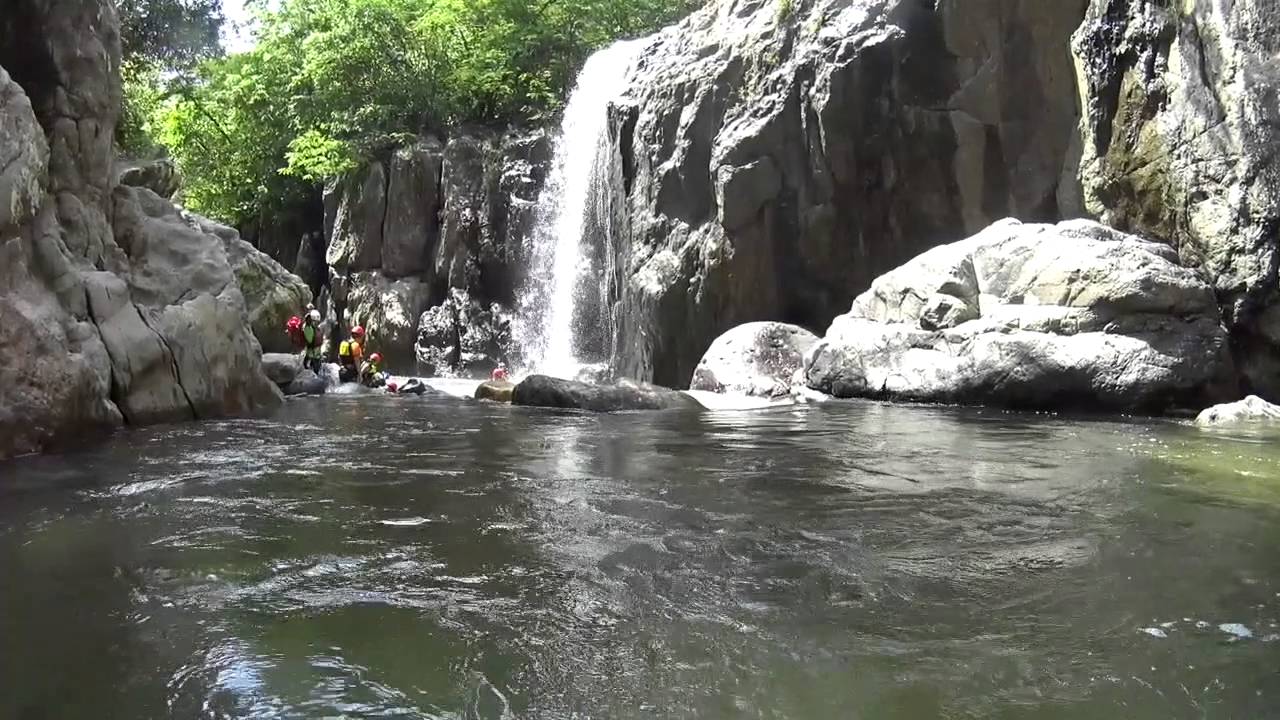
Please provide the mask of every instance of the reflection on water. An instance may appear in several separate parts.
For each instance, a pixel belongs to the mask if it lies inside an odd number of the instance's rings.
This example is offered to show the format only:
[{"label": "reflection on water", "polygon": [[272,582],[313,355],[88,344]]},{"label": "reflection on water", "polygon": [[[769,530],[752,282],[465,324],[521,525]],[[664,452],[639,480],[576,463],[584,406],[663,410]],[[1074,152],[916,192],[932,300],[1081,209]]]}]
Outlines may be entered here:
[{"label": "reflection on water", "polygon": [[507,407],[449,397],[403,398],[370,395],[294,401],[277,418],[183,425],[121,434],[98,448],[0,465],[0,678],[0,718],[176,717],[728,718],[933,717],[1069,718],[1271,717],[1280,714],[1280,456],[1273,433],[1201,430],[1173,423],[1085,420],[960,409],[846,403],[730,412],[589,414]]}]

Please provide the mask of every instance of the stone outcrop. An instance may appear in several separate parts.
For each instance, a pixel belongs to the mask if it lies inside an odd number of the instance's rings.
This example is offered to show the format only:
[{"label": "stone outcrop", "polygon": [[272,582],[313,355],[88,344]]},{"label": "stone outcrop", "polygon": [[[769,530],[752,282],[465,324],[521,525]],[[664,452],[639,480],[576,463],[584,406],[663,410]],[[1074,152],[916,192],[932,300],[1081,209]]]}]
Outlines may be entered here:
[{"label": "stone outcrop", "polygon": [[113,131],[119,100],[119,28],[112,4],[103,0],[12,0],[0,16],[0,338],[10,360],[0,366],[0,456],[39,450],[91,430],[138,423],[250,412],[278,405],[281,394],[262,372],[261,355],[224,239],[208,231],[148,189],[118,184],[114,169]]},{"label": "stone outcrop", "polygon": [[820,340],[815,334],[797,326],[773,322],[754,322],[735,327],[717,338],[703,356],[694,372],[690,385],[691,390],[776,398],[790,394],[793,381],[803,366],[805,356]]},{"label": "stone outcrop", "polygon": [[1213,406],[1202,411],[1196,418],[1195,423],[1200,426],[1215,426],[1257,422],[1280,423],[1280,406],[1268,402],[1257,396],[1249,396],[1240,401]]},{"label": "stone outcrop", "polygon": [[1276,60],[1280,13],[1270,0],[1170,3],[1151,0],[1094,0],[1073,42],[1084,107],[1080,172],[1088,212],[1114,227],[1172,244],[1186,264],[1201,269],[1216,291],[1248,389],[1280,399],[1280,292],[1277,283],[1280,222],[1280,166],[1275,159],[1280,150],[1280,67]]},{"label": "stone outcrop", "polygon": [[1069,39],[1085,14],[1085,0],[1001,2],[889,0],[764,3],[753,0],[714,2],[650,40],[612,112],[611,131],[616,237],[609,239],[615,270],[614,364],[621,373],[666,384],[684,383],[713,337],[744,321],[772,319],[820,329],[877,276],[928,248],[1007,216],[1045,222],[1075,213],[1079,194],[1070,175],[1063,181],[1078,115]]},{"label": "stone outcrop", "polygon": [[596,412],[613,412],[631,410],[700,410],[704,407],[696,400],[685,393],[650,384],[625,381],[607,385],[597,385],[540,375],[531,375],[516,385],[512,395],[512,403],[518,405],[586,410]]},{"label": "stone outcrop", "polygon": [[[544,177],[548,148],[543,133],[505,132],[462,131],[445,141],[422,137],[332,185],[326,195],[323,290],[345,330],[361,323],[370,334],[369,347],[381,350],[395,368],[418,361],[425,374],[484,374],[503,361],[510,350],[510,316],[521,275],[534,202]],[[312,238],[304,238],[296,266],[300,276],[315,273],[317,249]]]},{"label": "stone outcrop", "polygon": [[303,367],[301,353],[264,353],[262,360],[263,370],[268,379],[280,386],[286,386],[293,382],[302,371]]},{"label": "stone outcrop", "polygon": [[851,312],[837,318],[806,364],[808,386],[839,397],[864,397],[998,405],[1037,409],[1078,408],[1150,411],[1200,406],[1232,392],[1230,352],[1212,289],[1194,272],[1179,265],[1172,248],[1124,234],[1090,221],[1071,221],[1053,225],[1025,225],[1011,220],[998,223],[972,238],[929,251],[880,278],[854,301]]}]

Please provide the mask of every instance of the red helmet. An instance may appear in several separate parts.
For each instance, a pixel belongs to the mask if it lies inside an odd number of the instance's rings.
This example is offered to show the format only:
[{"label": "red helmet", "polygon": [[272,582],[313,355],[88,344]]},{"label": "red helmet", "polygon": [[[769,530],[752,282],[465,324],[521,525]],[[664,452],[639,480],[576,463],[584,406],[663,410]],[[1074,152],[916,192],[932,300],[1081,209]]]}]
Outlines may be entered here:
[{"label": "red helmet", "polygon": [[375,363],[379,363],[382,361],[382,357],[380,353],[374,351],[369,358],[371,362]]},{"label": "red helmet", "polygon": [[351,333],[352,337],[359,338],[363,337],[365,335],[365,331],[363,327],[359,325],[352,328]]},{"label": "red helmet", "polygon": [[501,380],[505,380],[507,376],[506,370],[500,367],[494,369],[491,375],[491,379],[495,381]]},{"label": "red helmet", "polygon": [[302,323],[301,319],[297,316],[292,316],[287,323],[287,329],[292,330],[296,330],[301,328]]}]

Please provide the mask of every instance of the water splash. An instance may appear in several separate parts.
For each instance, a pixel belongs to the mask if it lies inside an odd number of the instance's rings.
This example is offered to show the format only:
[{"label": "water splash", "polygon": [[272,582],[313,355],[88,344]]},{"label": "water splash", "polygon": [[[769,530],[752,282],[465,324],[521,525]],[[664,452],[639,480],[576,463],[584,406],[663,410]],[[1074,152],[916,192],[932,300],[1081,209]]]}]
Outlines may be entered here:
[{"label": "water splash", "polygon": [[594,209],[589,199],[601,181],[603,153],[607,146],[607,104],[615,98],[628,67],[644,45],[644,41],[620,41],[594,54],[587,60],[565,107],[561,126],[554,143],[552,167],[537,203],[528,277],[521,293],[515,331],[523,359],[523,369],[572,378],[582,366],[575,347],[575,325],[584,270],[588,263],[583,251],[585,228]]}]

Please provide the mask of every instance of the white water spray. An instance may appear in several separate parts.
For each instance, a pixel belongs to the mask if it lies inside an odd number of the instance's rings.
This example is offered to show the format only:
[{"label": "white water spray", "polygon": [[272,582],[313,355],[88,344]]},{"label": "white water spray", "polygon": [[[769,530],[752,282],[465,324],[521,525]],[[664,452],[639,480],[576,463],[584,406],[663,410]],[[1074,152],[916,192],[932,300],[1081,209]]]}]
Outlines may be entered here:
[{"label": "white water spray", "polygon": [[572,378],[581,365],[574,348],[575,334],[574,321],[579,299],[579,286],[587,261],[583,251],[584,230],[588,222],[589,200],[594,184],[600,182],[599,158],[607,143],[607,106],[617,95],[628,66],[644,45],[642,41],[621,41],[593,54],[587,61],[564,110],[561,126],[554,143],[552,166],[537,203],[528,277],[521,294],[516,330],[523,354],[525,370]]}]

